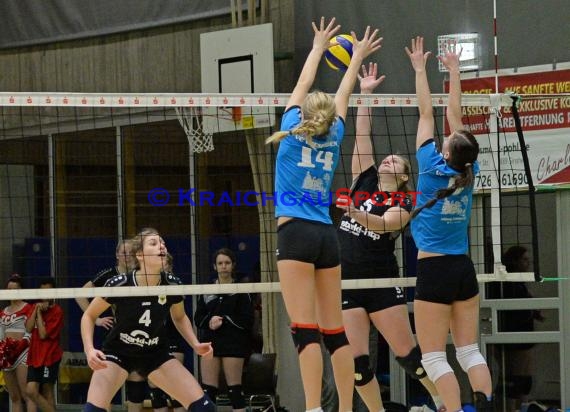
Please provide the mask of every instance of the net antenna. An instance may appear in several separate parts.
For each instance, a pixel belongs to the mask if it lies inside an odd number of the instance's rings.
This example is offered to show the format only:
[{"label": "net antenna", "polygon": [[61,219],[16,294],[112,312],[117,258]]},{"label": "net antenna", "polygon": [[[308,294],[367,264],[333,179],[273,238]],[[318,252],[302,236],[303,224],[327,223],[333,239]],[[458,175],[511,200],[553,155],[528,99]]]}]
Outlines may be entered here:
[{"label": "net antenna", "polygon": [[190,151],[192,153],[199,153],[210,152],[214,150],[213,135],[212,133],[206,133],[203,128],[202,116],[201,109],[196,107],[175,107],[175,109],[179,122],[183,128],[188,139]]}]

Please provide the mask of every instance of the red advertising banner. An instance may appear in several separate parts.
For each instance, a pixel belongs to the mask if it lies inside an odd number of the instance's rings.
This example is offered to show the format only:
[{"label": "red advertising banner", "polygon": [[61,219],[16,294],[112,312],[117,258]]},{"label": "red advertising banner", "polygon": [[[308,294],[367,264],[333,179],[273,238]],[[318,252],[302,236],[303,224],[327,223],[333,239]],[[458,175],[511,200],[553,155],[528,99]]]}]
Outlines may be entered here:
[{"label": "red advertising banner", "polygon": [[[521,97],[517,107],[528,153],[534,184],[553,184],[570,183],[570,69],[541,71],[498,75],[499,93],[514,93]],[[500,134],[498,147],[501,172],[499,178],[503,186],[520,186],[524,170],[511,107],[502,107],[498,118]],[[496,172],[497,157],[493,158],[489,133],[489,116],[491,107],[463,107],[463,121],[478,138],[480,146],[481,177],[478,178],[478,188],[488,187],[487,183],[491,181],[490,172]],[[462,79],[462,90],[464,94],[495,94],[495,76],[493,75]],[[447,93],[449,85],[447,81],[443,86]],[[525,177],[522,184],[527,182]]]}]

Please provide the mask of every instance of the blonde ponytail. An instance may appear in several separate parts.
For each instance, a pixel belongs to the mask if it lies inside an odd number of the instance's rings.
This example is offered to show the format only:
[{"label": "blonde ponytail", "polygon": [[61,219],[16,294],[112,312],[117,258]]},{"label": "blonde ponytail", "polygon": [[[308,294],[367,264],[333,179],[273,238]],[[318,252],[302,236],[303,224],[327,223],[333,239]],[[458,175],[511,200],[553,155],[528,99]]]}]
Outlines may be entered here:
[{"label": "blonde ponytail", "polygon": [[267,138],[266,137],[265,143],[267,144],[274,143],[278,143],[288,135],[291,133],[288,131],[278,131],[273,134]]}]

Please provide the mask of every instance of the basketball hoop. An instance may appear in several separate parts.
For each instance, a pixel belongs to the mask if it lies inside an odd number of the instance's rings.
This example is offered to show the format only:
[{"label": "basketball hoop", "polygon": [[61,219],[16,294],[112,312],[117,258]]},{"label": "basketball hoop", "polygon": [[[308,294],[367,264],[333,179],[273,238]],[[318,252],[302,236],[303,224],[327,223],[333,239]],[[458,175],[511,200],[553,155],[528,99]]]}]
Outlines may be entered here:
[{"label": "basketball hoop", "polygon": [[199,108],[191,107],[175,107],[177,117],[187,136],[191,153],[199,153],[214,151],[213,134],[205,133],[202,126],[202,122],[200,116],[200,112]]}]

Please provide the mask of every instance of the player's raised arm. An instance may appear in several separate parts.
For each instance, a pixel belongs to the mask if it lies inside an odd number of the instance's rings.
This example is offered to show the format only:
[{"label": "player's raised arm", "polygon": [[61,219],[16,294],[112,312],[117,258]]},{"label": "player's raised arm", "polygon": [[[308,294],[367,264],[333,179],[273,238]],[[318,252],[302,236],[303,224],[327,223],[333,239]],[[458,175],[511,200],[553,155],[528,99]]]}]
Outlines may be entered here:
[{"label": "player's raised arm", "polygon": [[[371,126],[372,120],[370,107],[360,106],[357,111],[356,128],[356,136],[352,159],[352,179],[355,179],[364,171],[375,164],[371,134]],[[360,84],[360,90],[362,94],[369,94],[373,93],[375,89],[385,78],[385,76],[377,77],[378,69],[376,63],[370,63],[367,69],[366,65],[362,65],[362,74],[359,78]]]},{"label": "player's raised arm", "polygon": [[448,99],[447,113],[447,119],[451,132],[457,131],[465,128],[462,122],[461,101],[460,61],[461,51],[457,52],[455,44],[452,49],[445,47],[443,55],[438,56],[438,60],[445,66],[449,73],[450,83],[450,87]]},{"label": "player's raised arm", "polygon": [[416,38],[411,40],[411,44],[410,48],[406,47],[405,50],[410,60],[415,73],[415,79],[416,93],[418,101],[419,117],[416,142],[416,148],[421,147],[424,142],[434,137],[434,124],[433,109],[431,99],[431,95],[426,70],[426,63],[432,52],[424,52],[424,38],[418,35]]},{"label": "player's raised arm", "polygon": [[318,27],[315,22],[311,22],[314,34],[313,46],[306,60],[296,85],[291,95],[287,105],[286,110],[290,107],[302,104],[314,82],[317,70],[322,56],[329,46],[329,39],[337,33],[341,25],[336,25],[334,16],[329,23],[325,26],[325,18],[321,17]]}]

